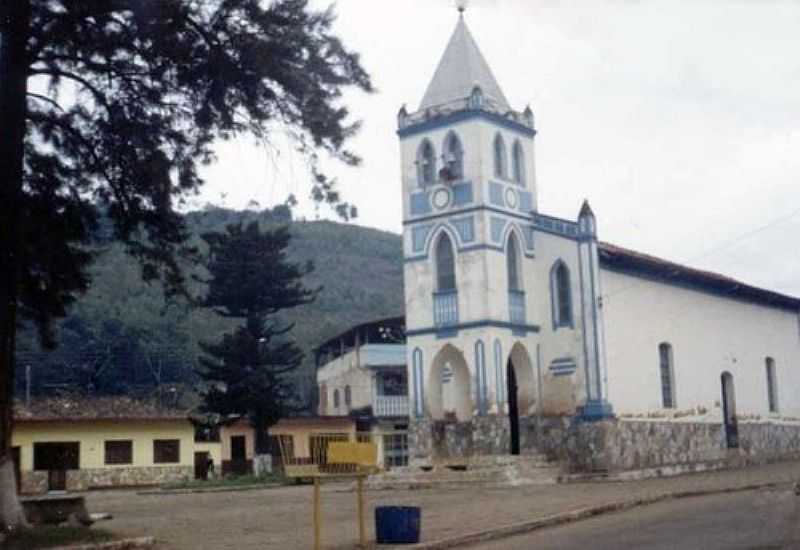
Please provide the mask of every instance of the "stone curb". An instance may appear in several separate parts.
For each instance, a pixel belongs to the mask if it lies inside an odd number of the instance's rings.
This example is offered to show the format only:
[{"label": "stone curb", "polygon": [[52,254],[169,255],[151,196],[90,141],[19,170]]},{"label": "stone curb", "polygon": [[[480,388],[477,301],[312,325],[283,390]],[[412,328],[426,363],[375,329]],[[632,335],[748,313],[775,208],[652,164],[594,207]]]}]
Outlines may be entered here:
[{"label": "stone curb", "polygon": [[177,495],[184,494],[207,493],[233,492],[257,490],[260,489],[266,489],[285,486],[285,484],[277,483],[271,483],[267,484],[258,484],[235,486],[225,486],[188,488],[174,489],[155,489],[136,492],[139,495]]},{"label": "stone curb", "polygon": [[127,538],[108,542],[76,545],[64,546],[52,548],[51,550],[122,550],[149,549],[153,547],[155,543],[154,537],[149,537]]},{"label": "stone curb", "polygon": [[604,504],[580,509],[477,532],[469,533],[445,539],[405,546],[376,545],[377,548],[389,550],[393,548],[402,548],[418,550],[440,550],[459,547],[511,537],[540,529],[564,524],[612,512],[622,511],[667,500],[746,491],[777,487],[780,483],[770,482],[739,486],[704,490],[702,489],[672,492]]}]

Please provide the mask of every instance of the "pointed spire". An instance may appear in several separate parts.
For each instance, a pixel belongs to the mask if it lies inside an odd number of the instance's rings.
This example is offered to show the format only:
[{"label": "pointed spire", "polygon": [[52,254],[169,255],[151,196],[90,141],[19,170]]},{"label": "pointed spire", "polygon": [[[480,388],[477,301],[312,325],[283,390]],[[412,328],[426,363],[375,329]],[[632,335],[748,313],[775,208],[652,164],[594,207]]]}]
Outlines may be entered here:
[{"label": "pointed spire", "polygon": [[579,214],[579,219],[585,217],[589,216],[594,217],[594,214],[591,208],[587,199],[585,199],[582,204]]},{"label": "pointed spire", "polygon": [[460,18],[419,107],[422,110],[444,105],[457,101],[463,101],[470,96],[477,85],[485,96],[489,99],[499,111],[509,111],[510,107],[487,62],[480,51],[465,22],[462,10],[459,6]]}]

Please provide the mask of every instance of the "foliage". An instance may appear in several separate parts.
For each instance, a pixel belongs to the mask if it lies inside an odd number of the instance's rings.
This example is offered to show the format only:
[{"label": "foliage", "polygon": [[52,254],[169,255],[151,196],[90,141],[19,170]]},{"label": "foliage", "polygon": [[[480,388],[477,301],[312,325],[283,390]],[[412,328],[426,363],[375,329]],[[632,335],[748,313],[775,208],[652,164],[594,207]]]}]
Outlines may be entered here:
[{"label": "foliage", "polygon": [[[115,354],[114,360],[92,390],[93,394],[126,394],[145,398],[163,395],[174,397],[173,387],[178,389],[180,405],[191,406],[194,402],[188,392],[198,384],[196,373],[200,341],[215,341],[236,326],[235,319],[221,317],[204,308],[192,308],[185,302],[164,303],[160,286],[142,282],[135,264],[129,260],[119,243],[107,243],[91,269],[92,287],[70,310],[68,317],[58,324],[58,335],[63,344],[52,353],[40,350],[30,329],[21,332],[16,395],[24,395],[26,363],[32,366],[33,396],[65,392],[74,393],[86,388],[67,375],[84,353],[91,357],[102,356],[102,349],[89,344],[102,343],[102,338],[92,337],[76,349],[77,340],[69,335],[71,326],[83,326],[94,333],[102,334],[104,324],[121,325],[131,340],[124,353]],[[295,325],[289,337],[304,351],[305,357],[302,367],[291,376],[296,389],[307,403],[316,384],[312,348],[352,325],[369,320],[403,314],[401,243],[399,236],[369,228],[332,222],[292,222],[289,227],[291,237],[287,250],[287,260],[303,266],[313,259],[316,269],[303,277],[311,288],[323,287],[315,301],[279,314],[281,321]],[[224,230],[227,225],[258,221],[264,228],[283,224],[291,219],[288,212],[280,208],[261,212],[237,211],[215,208],[189,213],[186,220],[193,242],[202,248],[201,234]],[[197,280],[190,280],[190,293],[204,296],[208,272],[200,269]],[[151,374],[148,362],[163,365],[160,383]]]},{"label": "foliage", "polygon": [[246,226],[239,224],[228,225],[224,233],[207,233],[202,236],[209,247],[208,269],[211,275],[204,304],[223,316],[244,319],[244,324],[226,334],[216,343],[200,343],[205,355],[200,358],[200,376],[208,383],[203,398],[203,410],[226,417],[234,415],[247,416],[254,425],[258,452],[266,448],[266,428],[288,413],[297,411],[299,401],[288,375],[300,366],[304,352],[293,342],[284,338],[293,326],[276,320],[275,314],[313,301],[318,291],[306,289],[301,279],[314,269],[310,263],[303,268],[286,260],[286,250],[290,239],[287,227],[262,231],[254,220]]},{"label": "foliage", "polygon": [[369,92],[372,85],[358,58],[332,32],[333,12],[310,10],[307,0],[209,0],[201,2],[189,0],[15,0],[0,2],[0,126],[4,135],[0,143],[0,305],[0,469],[5,468],[10,445],[16,338],[20,318],[33,320],[43,345],[55,346],[51,320],[65,316],[67,306],[89,287],[88,269],[95,252],[87,248],[100,211],[112,221],[112,237],[139,261],[144,280],[161,279],[168,294],[184,294],[187,288],[179,258],[194,256],[183,217],[173,207],[200,188],[199,165],[213,161],[213,142],[245,133],[267,143],[277,124],[284,127],[311,165],[313,199],[333,203],[345,217],[350,211],[340,200],[332,182],[317,170],[317,151],[324,151],[349,164],[359,161],[344,145],[358,128],[340,102],[344,88],[353,86]]}]

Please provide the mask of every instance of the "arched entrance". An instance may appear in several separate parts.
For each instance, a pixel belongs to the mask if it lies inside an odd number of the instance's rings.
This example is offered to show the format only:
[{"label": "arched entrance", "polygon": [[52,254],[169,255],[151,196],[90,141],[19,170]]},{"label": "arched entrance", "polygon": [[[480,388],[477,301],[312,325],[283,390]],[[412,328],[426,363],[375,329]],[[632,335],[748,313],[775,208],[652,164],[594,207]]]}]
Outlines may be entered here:
[{"label": "arched entrance", "polygon": [[732,374],[726,371],[722,373],[721,377],[722,397],[723,420],[725,431],[727,448],[739,448],[738,435],[738,426],[736,418],[736,407],[734,381]]},{"label": "arched entrance", "polygon": [[520,418],[528,416],[531,408],[535,402],[533,367],[529,356],[524,346],[518,342],[512,348],[506,367],[506,385],[510,431],[510,454],[515,455],[520,454]]},{"label": "arched entrance", "polygon": [[471,378],[467,364],[461,351],[450,344],[446,344],[435,356],[429,373],[425,398],[428,412],[433,420],[455,420],[462,422],[472,419],[471,385]]}]

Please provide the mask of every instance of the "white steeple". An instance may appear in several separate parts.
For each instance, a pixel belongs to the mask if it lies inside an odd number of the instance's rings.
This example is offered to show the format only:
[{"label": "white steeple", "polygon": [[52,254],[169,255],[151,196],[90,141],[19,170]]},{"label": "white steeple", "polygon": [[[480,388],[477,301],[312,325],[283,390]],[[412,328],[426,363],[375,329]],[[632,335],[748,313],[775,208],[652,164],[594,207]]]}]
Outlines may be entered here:
[{"label": "white steeple", "polygon": [[498,113],[511,110],[509,104],[483,55],[480,51],[466,24],[462,13],[433,77],[425,93],[419,108],[420,110],[444,106],[458,102],[463,103],[469,96],[477,85],[483,94]]}]

